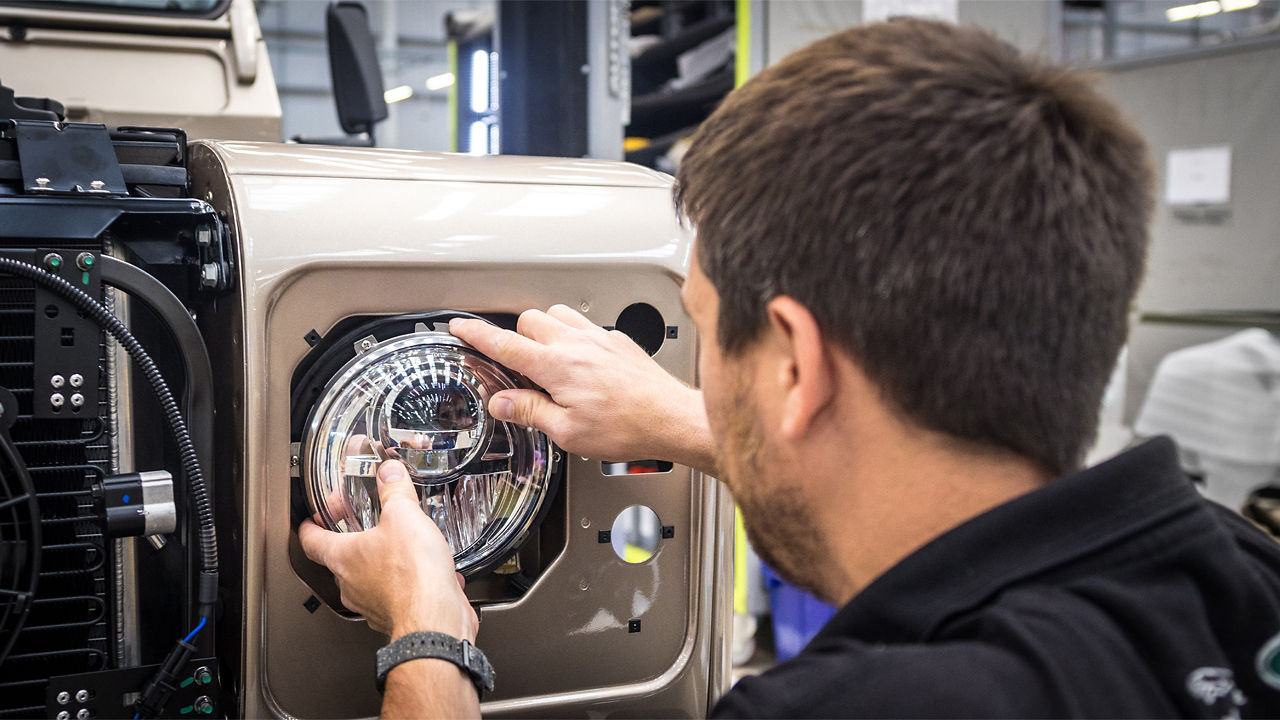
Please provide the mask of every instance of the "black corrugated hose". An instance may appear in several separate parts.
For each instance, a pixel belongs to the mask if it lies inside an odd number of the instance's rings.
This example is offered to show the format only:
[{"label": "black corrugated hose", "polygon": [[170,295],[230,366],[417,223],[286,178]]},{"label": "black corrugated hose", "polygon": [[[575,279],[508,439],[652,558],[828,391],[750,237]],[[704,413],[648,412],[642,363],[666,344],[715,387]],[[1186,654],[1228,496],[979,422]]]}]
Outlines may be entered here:
[{"label": "black corrugated hose", "polygon": [[156,395],[178,448],[198,521],[201,570],[198,596],[201,617],[212,618],[217,596],[218,561],[214,518],[207,487],[194,446],[178,405],[155,363],[120,320],[93,298],[62,278],[34,265],[0,256],[0,270],[25,278],[48,288],[63,297],[89,316],[118,341],[142,371]]}]

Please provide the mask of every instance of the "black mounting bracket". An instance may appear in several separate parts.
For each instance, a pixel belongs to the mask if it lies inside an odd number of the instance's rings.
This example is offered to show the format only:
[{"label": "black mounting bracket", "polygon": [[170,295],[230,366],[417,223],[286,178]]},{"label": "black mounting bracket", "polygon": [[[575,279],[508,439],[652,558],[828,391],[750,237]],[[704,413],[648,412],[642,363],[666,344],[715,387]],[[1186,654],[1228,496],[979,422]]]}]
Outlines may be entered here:
[{"label": "black mounting bracket", "polygon": [[33,120],[9,120],[17,145],[18,159],[21,166],[24,191],[29,194],[85,194],[99,196],[126,196],[128,192],[120,166],[107,129],[102,124],[68,123]]},{"label": "black mounting bracket", "polygon": [[[60,295],[40,284],[35,284],[33,329],[34,351],[32,366],[32,415],[38,419],[73,419],[79,416],[95,417],[98,409],[99,357],[102,330],[97,323]],[[38,250],[4,250],[0,255],[37,266],[78,288],[97,301],[101,299],[101,274],[98,268],[98,254],[86,251],[77,252],[37,249]]]},{"label": "black mounting bracket", "polygon": [[[79,718],[81,711],[88,711],[84,717],[105,718],[128,718],[134,716],[135,710],[133,703],[138,693],[160,666],[156,664],[49,678],[46,694],[46,718]],[[165,706],[164,717],[219,717],[218,709],[219,687],[217,658],[207,657],[189,660],[181,671],[181,679]]]}]

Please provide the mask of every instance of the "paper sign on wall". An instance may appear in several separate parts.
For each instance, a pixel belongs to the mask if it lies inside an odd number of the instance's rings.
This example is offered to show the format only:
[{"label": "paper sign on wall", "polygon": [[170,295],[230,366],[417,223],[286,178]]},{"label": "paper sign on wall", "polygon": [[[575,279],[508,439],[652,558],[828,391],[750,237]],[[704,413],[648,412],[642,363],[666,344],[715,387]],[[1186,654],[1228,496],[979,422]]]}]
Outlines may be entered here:
[{"label": "paper sign on wall", "polygon": [[863,22],[867,23],[880,21],[899,16],[923,17],[937,19],[956,23],[958,18],[958,0],[863,0]]},{"label": "paper sign on wall", "polygon": [[1227,204],[1230,200],[1231,146],[1224,146],[1172,149],[1167,154],[1165,200],[1168,205],[1184,205]]}]

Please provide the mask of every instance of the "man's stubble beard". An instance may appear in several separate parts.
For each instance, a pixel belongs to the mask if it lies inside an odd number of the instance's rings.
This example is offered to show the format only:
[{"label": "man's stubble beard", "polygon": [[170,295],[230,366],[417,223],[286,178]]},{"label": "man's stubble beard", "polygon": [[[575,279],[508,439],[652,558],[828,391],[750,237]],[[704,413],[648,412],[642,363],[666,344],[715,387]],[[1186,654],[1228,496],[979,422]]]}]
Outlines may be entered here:
[{"label": "man's stubble beard", "polygon": [[746,533],[754,550],[779,575],[795,585],[826,598],[823,568],[827,566],[824,546],[818,537],[810,510],[806,505],[801,489],[779,480],[789,474],[785,468],[773,474],[768,471],[768,448],[756,409],[745,382],[740,379],[745,373],[733,379],[725,403],[714,410],[713,425],[723,429],[719,441],[722,460],[722,480],[730,488],[743,516]]}]

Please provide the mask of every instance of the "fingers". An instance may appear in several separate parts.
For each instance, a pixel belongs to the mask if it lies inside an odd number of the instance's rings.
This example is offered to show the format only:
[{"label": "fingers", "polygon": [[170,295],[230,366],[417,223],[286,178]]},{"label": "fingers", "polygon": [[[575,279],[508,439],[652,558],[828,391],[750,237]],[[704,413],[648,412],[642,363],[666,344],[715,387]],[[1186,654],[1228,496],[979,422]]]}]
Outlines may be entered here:
[{"label": "fingers", "polygon": [[543,346],[531,339],[480,320],[457,318],[450,320],[449,329],[452,334],[468,343],[484,354],[501,364],[531,377],[538,375],[546,353]]},{"label": "fingers", "polygon": [[499,420],[536,428],[548,434],[554,441],[558,436],[567,418],[565,409],[557,404],[546,394],[536,390],[519,389],[502,391],[493,395],[488,402],[489,412]]},{"label": "fingers", "polygon": [[337,534],[320,527],[310,519],[306,519],[299,527],[298,532],[300,543],[307,557],[313,561],[322,565],[326,565],[325,559],[328,549],[336,538]]},{"label": "fingers", "polygon": [[380,502],[384,512],[388,506],[394,502],[409,502],[417,506],[418,502],[417,492],[403,463],[397,460],[389,460],[379,466],[377,480]]},{"label": "fingers", "polygon": [[346,442],[344,446],[344,455],[352,455],[371,454],[372,450],[367,434],[353,434]]},{"label": "fingers", "polygon": [[552,306],[548,309],[546,314],[557,320],[558,320],[571,327],[582,330],[595,329],[599,327],[579,312],[563,304],[557,304]]},{"label": "fingers", "polygon": [[460,572],[455,572],[455,577],[460,589],[465,589],[466,582],[464,577]]},{"label": "fingers", "polygon": [[518,333],[543,344],[551,343],[563,334],[567,328],[565,323],[549,314],[536,309],[529,309],[519,315],[516,329]]}]

